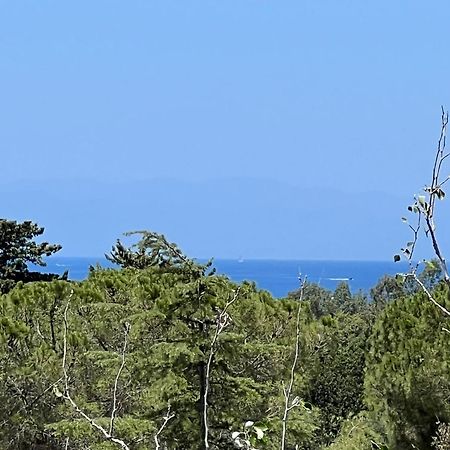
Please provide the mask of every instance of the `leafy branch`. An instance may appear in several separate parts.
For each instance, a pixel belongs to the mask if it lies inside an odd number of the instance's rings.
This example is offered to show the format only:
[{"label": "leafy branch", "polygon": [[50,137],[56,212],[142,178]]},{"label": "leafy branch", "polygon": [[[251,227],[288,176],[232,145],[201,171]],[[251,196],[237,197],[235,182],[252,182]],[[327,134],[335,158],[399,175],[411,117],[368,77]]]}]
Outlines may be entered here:
[{"label": "leafy branch", "polygon": [[[403,217],[402,220],[407,223],[413,234],[413,238],[401,250],[410,267],[410,272],[404,277],[411,278],[416,282],[426,295],[428,299],[446,315],[450,317],[450,312],[436,300],[424,284],[417,274],[419,263],[413,263],[414,254],[419,237],[419,232],[423,228],[426,236],[431,240],[432,248],[442,272],[445,283],[450,287],[450,277],[446,261],[438,239],[435,218],[437,200],[443,200],[445,197],[444,185],[450,178],[450,176],[443,178],[441,174],[444,162],[450,154],[446,150],[446,141],[447,129],[449,118],[448,113],[442,107],[441,112],[441,124],[439,137],[435,156],[430,185],[424,187],[423,194],[414,197],[414,203],[408,207],[408,211],[417,216],[417,221],[415,226],[409,224],[407,218]],[[401,261],[401,256],[397,253],[394,258],[394,262]]]}]

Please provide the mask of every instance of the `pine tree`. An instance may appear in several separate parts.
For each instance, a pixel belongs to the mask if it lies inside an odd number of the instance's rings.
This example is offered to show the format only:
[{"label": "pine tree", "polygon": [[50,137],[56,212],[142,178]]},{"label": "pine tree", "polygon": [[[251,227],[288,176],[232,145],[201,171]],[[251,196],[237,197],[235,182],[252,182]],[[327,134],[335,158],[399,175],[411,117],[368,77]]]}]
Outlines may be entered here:
[{"label": "pine tree", "polygon": [[[448,327],[446,316],[427,299],[424,293],[420,292],[406,298],[397,300],[389,304],[382,312],[374,326],[367,358],[367,369],[365,382],[366,392],[366,400],[376,416],[379,423],[383,425],[392,447],[400,450],[414,447],[423,450],[432,448],[432,438],[436,435],[437,421],[448,423],[450,419],[450,407],[448,400],[450,393],[449,373],[450,350],[450,334],[444,330]],[[442,305],[449,307],[448,287],[443,282],[433,293]]]},{"label": "pine tree", "polygon": [[46,264],[43,257],[52,255],[61,249],[61,245],[50,244],[46,242],[41,243],[37,243],[33,240],[44,233],[45,229],[30,221],[19,222],[4,219],[0,219],[0,293],[7,293],[18,281],[25,282],[56,279],[59,275],[34,272],[29,270],[28,264],[32,264],[40,266],[45,266]]}]

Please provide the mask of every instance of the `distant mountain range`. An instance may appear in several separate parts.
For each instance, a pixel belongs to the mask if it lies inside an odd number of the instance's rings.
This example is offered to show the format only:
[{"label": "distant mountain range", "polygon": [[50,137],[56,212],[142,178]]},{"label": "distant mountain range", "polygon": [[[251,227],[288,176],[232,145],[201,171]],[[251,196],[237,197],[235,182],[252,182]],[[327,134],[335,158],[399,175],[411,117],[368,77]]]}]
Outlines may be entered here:
[{"label": "distant mountain range", "polygon": [[63,255],[74,256],[100,255],[107,251],[123,231],[141,229],[149,229],[163,233],[171,240],[177,242],[187,254],[198,257],[245,258],[388,260],[409,237],[407,228],[400,220],[410,199],[404,199],[382,192],[362,193],[363,188],[358,185],[358,192],[341,192],[337,190],[299,187],[269,180],[239,178],[195,182],[160,179],[136,182],[110,183],[87,181],[30,182],[0,185],[2,216],[19,220],[31,219],[46,227],[45,239],[63,244]]}]

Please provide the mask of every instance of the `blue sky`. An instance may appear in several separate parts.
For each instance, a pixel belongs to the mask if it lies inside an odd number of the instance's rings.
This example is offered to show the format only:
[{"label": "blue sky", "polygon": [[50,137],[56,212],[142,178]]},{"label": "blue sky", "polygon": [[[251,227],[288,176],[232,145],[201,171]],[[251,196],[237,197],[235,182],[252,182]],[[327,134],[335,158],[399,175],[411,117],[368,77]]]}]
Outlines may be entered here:
[{"label": "blue sky", "polygon": [[440,105],[450,106],[449,1],[282,1],[67,1],[0,2],[0,143],[2,151],[2,175],[0,183],[4,218],[34,219],[47,228],[46,238],[62,243],[66,255],[101,255],[121,233],[130,229],[150,229],[162,232],[193,256],[323,259],[389,259],[409,236],[400,219],[412,195],[427,182],[439,129]]}]

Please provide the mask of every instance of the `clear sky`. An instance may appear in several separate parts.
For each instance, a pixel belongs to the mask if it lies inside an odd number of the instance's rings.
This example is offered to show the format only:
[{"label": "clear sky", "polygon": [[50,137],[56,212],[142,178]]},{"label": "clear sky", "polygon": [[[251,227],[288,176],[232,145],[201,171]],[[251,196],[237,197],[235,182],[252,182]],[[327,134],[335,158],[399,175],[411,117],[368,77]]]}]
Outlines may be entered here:
[{"label": "clear sky", "polygon": [[48,239],[62,243],[66,255],[102,255],[123,231],[146,228],[165,233],[193,256],[325,259],[389,259],[409,237],[400,219],[410,199],[428,180],[439,128],[440,105],[450,107],[450,1],[438,1],[234,0],[219,1],[81,0],[73,1],[0,1],[0,124],[2,217],[34,220],[46,227]]}]

